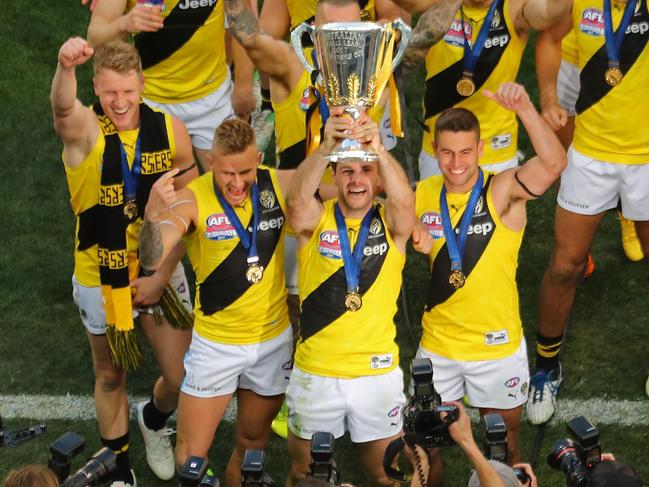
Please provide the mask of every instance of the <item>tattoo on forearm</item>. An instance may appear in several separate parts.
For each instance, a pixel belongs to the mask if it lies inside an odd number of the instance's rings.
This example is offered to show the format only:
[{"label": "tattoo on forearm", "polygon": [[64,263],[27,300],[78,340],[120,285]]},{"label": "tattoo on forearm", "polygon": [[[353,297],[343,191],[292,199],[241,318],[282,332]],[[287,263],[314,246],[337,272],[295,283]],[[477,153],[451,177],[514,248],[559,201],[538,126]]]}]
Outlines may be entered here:
[{"label": "tattoo on forearm", "polygon": [[410,41],[402,62],[405,68],[413,68],[425,59],[428,50],[446,34],[455,15],[460,7],[462,0],[439,0],[421,15],[412,33]]},{"label": "tattoo on forearm", "polygon": [[139,254],[141,266],[146,269],[152,270],[156,268],[163,251],[163,246],[159,227],[159,223],[153,223],[146,219],[145,219],[141,228],[138,241],[139,243]]},{"label": "tattoo on forearm", "polygon": [[261,32],[259,28],[258,20],[250,10],[243,4],[241,0],[225,0],[224,6],[227,14],[230,32],[241,45],[245,47],[254,45]]}]

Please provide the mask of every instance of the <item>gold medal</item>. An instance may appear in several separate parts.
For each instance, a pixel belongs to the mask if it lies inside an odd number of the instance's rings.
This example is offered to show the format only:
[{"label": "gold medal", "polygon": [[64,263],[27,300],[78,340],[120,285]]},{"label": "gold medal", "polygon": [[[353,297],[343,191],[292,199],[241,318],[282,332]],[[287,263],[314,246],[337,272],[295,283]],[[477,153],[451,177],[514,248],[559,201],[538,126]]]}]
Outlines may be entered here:
[{"label": "gold medal", "polygon": [[605,80],[610,86],[615,87],[617,86],[622,82],[623,74],[619,67],[609,67],[605,72]]},{"label": "gold medal", "polygon": [[138,208],[137,204],[135,200],[130,200],[124,203],[123,212],[128,221],[133,221],[137,218],[138,214]]},{"label": "gold medal", "polygon": [[361,10],[361,21],[370,21],[371,19],[371,17],[369,11],[365,9]]},{"label": "gold medal", "polygon": [[252,284],[258,283],[262,280],[263,276],[263,266],[258,265],[254,263],[253,265],[249,265],[246,271],[245,276],[248,281]]},{"label": "gold medal", "polygon": [[348,292],[345,298],[345,306],[350,312],[354,312],[358,310],[362,307],[362,299],[360,295],[356,292]]},{"label": "gold medal", "polygon": [[457,82],[456,89],[459,94],[464,97],[468,97],[472,95],[475,91],[475,83],[471,78],[464,76]]},{"label": "gold medal", "polygon": [[449,275],[449,281],[450,285],[454,287],[456,290],[464,286],[466,277],[460,270],[453,270]]}]

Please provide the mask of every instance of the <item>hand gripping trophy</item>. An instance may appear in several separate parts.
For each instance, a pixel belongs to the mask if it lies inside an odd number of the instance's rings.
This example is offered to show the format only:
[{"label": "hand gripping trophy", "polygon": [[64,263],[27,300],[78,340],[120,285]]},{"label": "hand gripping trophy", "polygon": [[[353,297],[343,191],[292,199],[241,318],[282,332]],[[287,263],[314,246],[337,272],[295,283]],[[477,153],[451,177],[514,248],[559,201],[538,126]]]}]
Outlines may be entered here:
[{"label": "hand gripping trophy", "polygon": [[[344,111],[355,119],[374,105],[379,99],[393,71],[402,59],[412,30],[400,18],[392,22],[384,24],[372,22],[335,22],[316,27],[304,23],[294,29],[291,35],[291,43],[299,59],[309,72],[318,71],[317,83],[324,93],[327,105],[331,107],[344,107]],[[366,161],[377,161],[378,155],[364,149],[358,141],[346,138],[327,156],[327,160],[334,163],[346,159],[354,159]],[[314,46],[314,66],[306,59],[301,39],[305,32],[310,36]],[[401,33],[396,54],[393,57],[397,31]]]}]

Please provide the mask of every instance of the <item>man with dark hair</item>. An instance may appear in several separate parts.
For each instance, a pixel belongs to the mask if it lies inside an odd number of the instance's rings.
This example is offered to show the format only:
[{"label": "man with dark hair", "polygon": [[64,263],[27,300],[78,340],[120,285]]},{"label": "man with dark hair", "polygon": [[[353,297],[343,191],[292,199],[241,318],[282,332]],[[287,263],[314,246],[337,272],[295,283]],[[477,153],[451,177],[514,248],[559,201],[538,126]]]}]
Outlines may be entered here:
[{"label": "man with dark hair", "polygon": [[176,193],[174,187],[175,170],[163,176],[154,186],[147,206],[140,241],[141,260],[144,268],[154,270],[168,253],[182,238],[196,275],[195,323],[191,344],[184,361],[185,375],[179,399],[176,462],[180,467],[190,455],[207,457],[215,432],[228,404],[235,393],[237,398],[236,446],[226,467],[225,486],[230,487],[240,486],[242,461],[246,449],[264,449],[268,445],[271,422],[281,406],[291,367],[291,330],[286,302],[284,271],[285,192],[292,172],[259,167],[261,155],[257,148],[253,129],[245,122],[235,118],[224,121],[215,131],[213,148],[208,157],[211,170]]},{"label": "man with dark hair", "polygon": [[[516,273],[518,254],[526,222],[526,202],[542,195],[561,173],[566,163],[565,154],[558,140],[536,111],[523,87],[513,83],[505,83],[494,93],[485,91],[484,96],[517,114],[527,131],[537,155],[521,167],[496,174],[483,172],[478,163],[484,147],[477,118],[467,109],[453,108],[443,113],[436,121],[435,144],[442,176],[433,176],[419,183],[416,193],[416,213],[419,219],[413,238],[415,249],[429,256],[431,273],[426,309],[422,319],[423,334],[417,356],[432,359],[434,384],[443,401],[457,401],[466,396],[470,404],[480,408],[481,414],[496,412],[503,416],[508,428],[508,461],[514,463],[520,462],[519,436],[522,407],[526,401],[529,376],[526,349],[519,312]],[[441,474],[441,463],[437,454],[431,464],[432,478],[438,481]]]},{"label": "man with dark hair", "polygon": [[[289,222],[297,235],[298,277],[301,306],[300,337],[295,355],[295,364],[287,391],[289,437],[288,444],[292,462],[287,485],[292,486],[307,474],[310,461],[309,443],[314,431],[328,431],[340,438],[347,429],[360,454],[360,464],[370,485],[390,485],[382,466],[383,455],[388,444],[401,433],[401,408],[405,402],[394,321],[405,259],[405,246],[414,225],[413,197],[408,180],[400,165],[381,144],[378,128],[365,113],[357,122],[340,116],[341,110],[332,110],[332,116],[327,120],[322,144],[297,170],[287,200]],[[323,203],[318,196],[317,190],[327,165],[325,157],[340,140],[349,136],[357,139],[378,156],[378,161],[345,160],[335,163],[333,178],[338,191],[338,199]],[[387,197],[384,204],[374,199],[383,190]]]},{"label": "man with dark hair", "polygon": [[[173,167],[191,168],[193,163],[190,139],[182,122],[145,105],[140,98],[144,85],[139,56],[134,46],[121,41],[109,43],[95,52],[83,38],[72,38],[61,46],[50,96],[55,129],[63,142],[63,159],[71,197],[70,202],[77,219],[74,257],[73,294],[91,347],[95,380],[94,397],[102,444],[117,453],[117,468],[112,477],[114,487],[136,485],[129,464],[129,410],[125,384],[126,370],[136,366],[140,358],[134,336],[135,316],[151,344],[162,372],[153,389],[152,399],[138,408],[138,418],[144,415],[149,422],[147,456],[154,453],[157,475],[168,479],[174,475],[173,455],[165,423],[176,407],[182,374],[182,358],[190,341],[190,331],[171,328],[166,318],[159,326],[150,311],[141,307],[156,303],[161,292],[170,280],[175,289],[182,288],[189,305],[188,287],[183,274],[175,272],[180,254],[169,260],[152,276],[138,278],[137,236],[150,189],[155,180]],[[75,68],[89,60],[95,53],[93,85],[99,101],[90,109],[76,98],[76,82]],[[180,186],[197,175],[195,169],[175,182]]]}]

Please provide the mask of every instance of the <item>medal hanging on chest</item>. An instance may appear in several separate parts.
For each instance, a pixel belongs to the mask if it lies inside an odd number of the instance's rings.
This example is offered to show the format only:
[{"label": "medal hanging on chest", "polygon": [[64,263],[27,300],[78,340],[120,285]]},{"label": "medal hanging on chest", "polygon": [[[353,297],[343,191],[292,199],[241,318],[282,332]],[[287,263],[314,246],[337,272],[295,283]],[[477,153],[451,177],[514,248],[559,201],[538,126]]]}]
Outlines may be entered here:
[{"label": "medal hanging on chest", "polygon": [[622,19],[617,30],[613,31],[613,25],[611,7],[611,0],[604,0],[604,24],[605,44],[608,60],[608,68],[605,70],[604,77],[605,82],[611,87],[615,87],[620,85],[623,79],[624,75],[620,67],[620,53],[625,34],[635,10],[637,0],[628,0],[626,4]]},{"label": "medal hanging on chest", "polygon": [[214,191],[220,204],[224,210],[229,221],[233,225],[243,247],[248,252],[247,261],[247,268],[245,272],[245,278],[251,284],[257,284],[263,279],[264,269],[260,262],[257,249],[257,232],[259,224],[259,191],[256,181],[252,186],[250,193],[253,217],[252,220],[252,228],[248,230],[244,228],[236,213],[232,207],[225,199],[216,186],[213,179]]},{"label": "medal hanging on chest", "polygon": [[375,209],[373,206],[366,214],[362,220],[358,237],[352,253],[345,219],[339,207],[338,203],[335,203],[334,214],[339,238],[344,269],[347,287],[347,292],[344,301],[345,306],[349,312],[356,312],[362,307],[363,303],[362,298],[359,292],[359,285],[363,252],[369,233],[370,224],[375,213]]},{"label": "medal hanging on chest", "polygon": [[129,223],[133,222],[138,218],[139,210],[136,199],[139,182],[139,178],[141,171],[141,140],[139,133],[135,145],[135,150],[133,162],[129,169],[127,154],[121,141],[119,142],[120,150],[124,195],[123,212],[124,216]]},{"label": "medal hanging on chest", "polygon": [[482,172],[479,168],[478,178],[472,189],[464,212],[461,218],[457,235],[453,227],[449,212],[445,188],[443,185],[440,194],[440,206],[444,236],[446,240],[446,245],[451,263],[451,268],[449,274],[448,281],[450,286],[457,290],[463,287],[466,282],[466,276],[463,271],[463,258],[469,227],[475,211],[476,206],[483,188],[484,177]]},{"label": "medal hanging on chest", "polygon": [[456,84],[456,89],[459,94],[464,97],[469,97],[475,93],[476,85],[473,79],[478,60],[485,44],[486,39],[491,27],[492,20],[500,0],[493,0],[485,18],[479,33],[472,47],[467,38],[465,27],[464,14],[461,9],[461,21],[464,40],[463,70],[462,77]]}]

